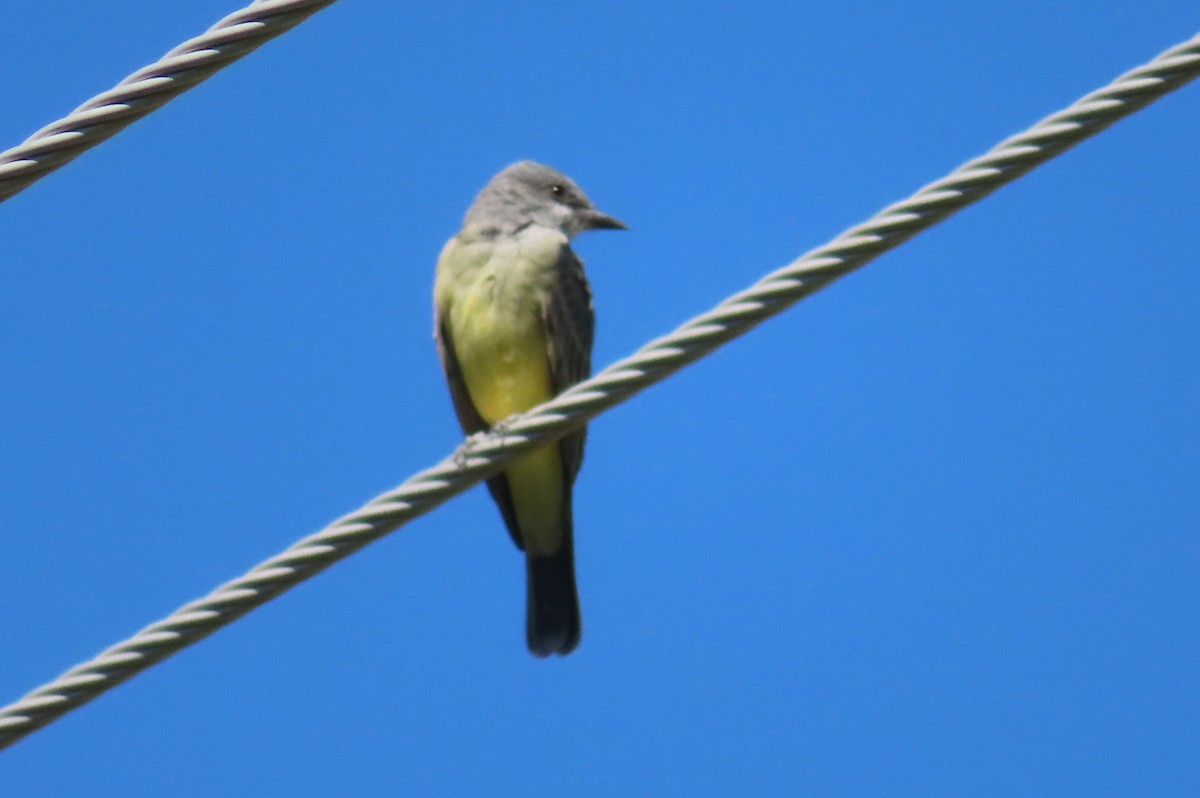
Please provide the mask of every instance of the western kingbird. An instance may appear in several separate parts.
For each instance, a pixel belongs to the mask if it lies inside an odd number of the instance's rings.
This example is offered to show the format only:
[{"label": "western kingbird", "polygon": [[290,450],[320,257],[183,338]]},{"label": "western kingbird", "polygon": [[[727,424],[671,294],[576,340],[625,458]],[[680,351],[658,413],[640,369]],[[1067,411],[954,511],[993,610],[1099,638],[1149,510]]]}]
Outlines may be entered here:
[{"label": "western kingbird", "polygon": [[[438,261],[435,286],[435,337],[457,415],[464,432],[471,434],[543,402],[589,375],[594,323],[590,289],[582,263],[568,245],[574,235],[590,229],[626,229],[619,220],[600,212],[572,180],[552,168],[528,160],[506,167],[484,187],[465,216],[462,230],[447,242]],[[558,441],[523,454],[487,484],[513,540],[525,553],[527,577],[527,647],[538,657],[572,652],[581,638],[581,623],[573,560],[572,486],[582,461],[586,430],[581,427]]]}]

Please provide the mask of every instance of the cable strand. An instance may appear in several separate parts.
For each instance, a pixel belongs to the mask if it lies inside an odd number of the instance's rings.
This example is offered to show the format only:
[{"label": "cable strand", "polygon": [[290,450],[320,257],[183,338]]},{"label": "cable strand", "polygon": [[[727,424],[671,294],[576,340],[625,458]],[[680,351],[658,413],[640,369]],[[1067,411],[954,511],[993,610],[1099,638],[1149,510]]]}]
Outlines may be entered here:
[{"label": "cable strand", "polygon": [[134,72],[112,88],[95,96],[66,116],[40,129],[19,145],[0,153],[0,202],[5,201],[67,163],[211,76],[222,68],[297,25],[336,0],[259,0],[225,17],[204,33],[174,48],[157,61]]}]

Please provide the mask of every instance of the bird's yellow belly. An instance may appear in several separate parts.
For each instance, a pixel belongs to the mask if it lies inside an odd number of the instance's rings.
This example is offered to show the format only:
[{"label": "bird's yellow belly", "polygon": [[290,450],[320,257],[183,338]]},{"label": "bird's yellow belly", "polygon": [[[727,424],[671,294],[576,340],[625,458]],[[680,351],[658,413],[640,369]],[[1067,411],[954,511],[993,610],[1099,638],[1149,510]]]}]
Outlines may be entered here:
[{"label": "bird's yellow belly", "polygon": [[466,327],[473,328],[455,336],[457,342],[470,341],[466,347],[459,343],[457,355],[474,404],[484,421],[491,424],[513,414],[527,410],[552,397],[545,341],[539,325],[523,324],[514,318],[498,319],[495,314],[485,311],[466,314]]},{"label": "bird's yellow belly", "polygon": [[[553,396],[545,334],[538,309],[520,302],[506,302],[482,280],[480,290],[472,291],[459,306],[455,314],[453,334],[457,359],[472,402],[483,420],[490,425],[540,404]],[[532,553],[553,554],[561,543],[564,488],[559,446],[555,443],[534,450],[520,457],[508,466],[505,471],[526,550]]]}]

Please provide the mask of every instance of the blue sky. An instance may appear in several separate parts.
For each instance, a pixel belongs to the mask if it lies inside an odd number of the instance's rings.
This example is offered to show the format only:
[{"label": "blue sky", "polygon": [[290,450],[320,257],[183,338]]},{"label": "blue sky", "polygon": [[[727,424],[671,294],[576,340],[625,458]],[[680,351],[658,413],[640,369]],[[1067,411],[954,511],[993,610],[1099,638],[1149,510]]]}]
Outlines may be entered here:
[{"label": "blue sky", "polygon": [[[1200,786],[1200,610],[1200,318],[1199,85],[1159,102],[593,423],[575,502],[585,637],[578,653],[536,662],[523,647],[523,567],[485,493],[478,488],[1,754],[0,793],[44,796],[427,794],[1193,795]],[[446,455],[460,439],[431,341],[432,263],[481,184],[506,163],[532,157],[563,169],[632,230],[580,238],[598,306],[595,364],[604,365],[1200,28],[1194,3],[960,3],[670,4],[400,4],[365,0],[339,3],[0,207],[0,513],[0,700],[7,703]],[[234,9],[228,2],[86,4],[8,0],[9,35],[0,51],[0,146],[9,146]]]}]

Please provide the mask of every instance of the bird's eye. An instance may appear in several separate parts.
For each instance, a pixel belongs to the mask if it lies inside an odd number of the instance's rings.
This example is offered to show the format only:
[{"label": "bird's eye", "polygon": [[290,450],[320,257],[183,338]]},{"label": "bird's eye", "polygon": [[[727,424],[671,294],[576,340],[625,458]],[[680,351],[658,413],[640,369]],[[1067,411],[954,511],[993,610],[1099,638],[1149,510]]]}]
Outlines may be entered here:
[{"label": "bird's eye", "polygon": [[561,197],[565,194],[565,187],[561,184],[553,184],[550,186],[550,190],[553,195]]}]

